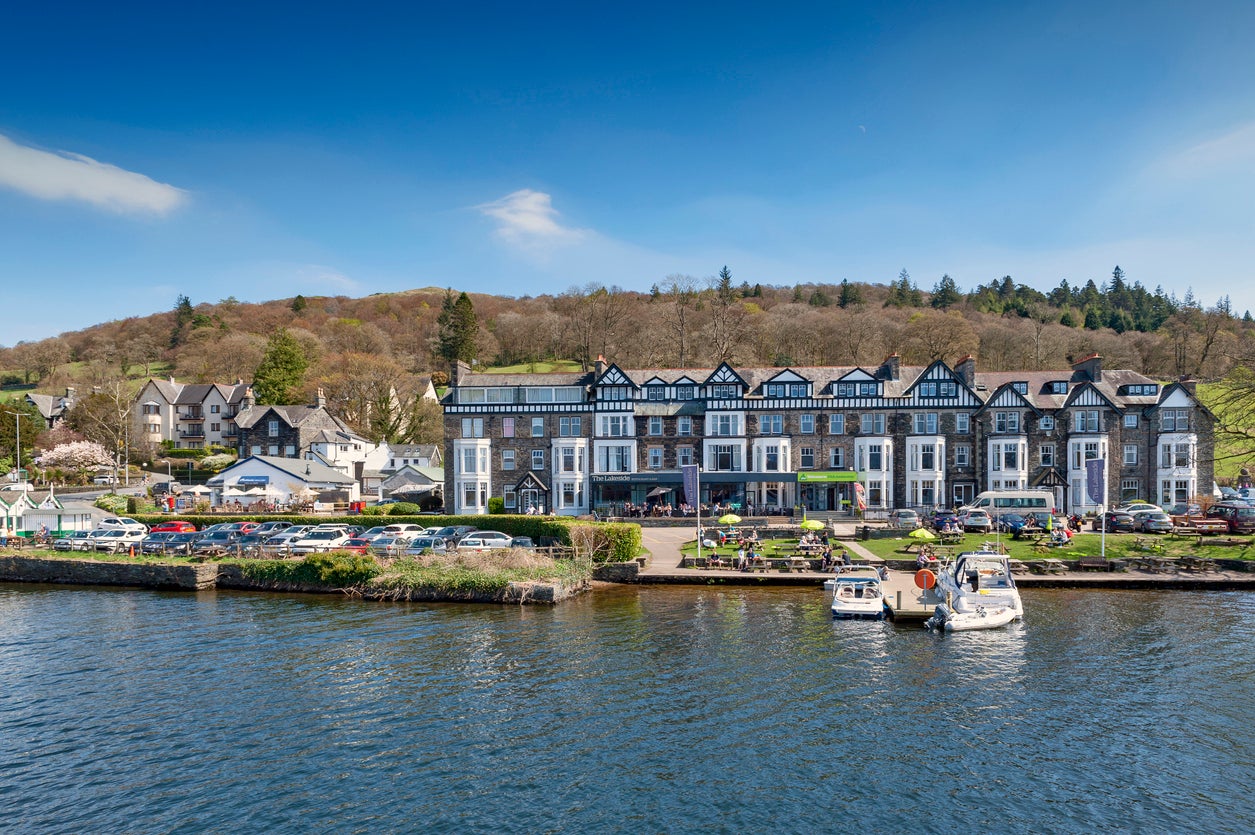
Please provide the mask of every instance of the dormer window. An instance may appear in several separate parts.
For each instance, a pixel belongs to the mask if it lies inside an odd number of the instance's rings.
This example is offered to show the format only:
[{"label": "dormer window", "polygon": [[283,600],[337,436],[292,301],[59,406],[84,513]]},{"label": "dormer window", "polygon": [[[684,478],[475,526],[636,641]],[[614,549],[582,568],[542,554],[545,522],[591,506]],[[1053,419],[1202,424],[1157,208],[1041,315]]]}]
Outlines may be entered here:
[{"label": "dormer window", "polygon": [[739,397],[739,386],[732,384],[715,384],[710,387],[711,395],[711,399],[735,399]]},{"label": "dormer window", "polygon": [[781,398],[785,397],[786,387],[783,383],[769,383],[765,385],[765,396],[768,398]]},{"label": "dormer window", "polygon": [[1048,393],[1058,395],[1066,395],[1068,390],[1068,385],[1066,381],[1053,381],[1048,384]]},{"label": "dormer window", "polygon": [[858,383],[858,392],[859,396],[870,397],[875,397],[879,394],[878,384],[873,382]]},{"label": "dormer window", "polygon": [[665,399],[665,387],[661,385],[650,385],[647,389],[647,399],[650,401],[661,401]]},{"label": "dormer window", "polygon": [[1013,390],[1022,395],[1027,395],[1028,391],[1028,383],[1023,381],[1012,382]]},{"label": "dormer window", "polygon": [[855,396],[856,390],[855,384],[851,383],[837,383],[835,387],[837,397],[847,398],[851,398]]},{"label": "dormer window", "polygon": [[690,384],[680,385],[675,387],[676,397],[677,400],[692,400],[694,397],[694,386]]},{"label": "dormer window", "polygon": [[789,386],[789,396],[795,398],[803,398],[808,396],[808,385],[805,383],[791,383]]}]

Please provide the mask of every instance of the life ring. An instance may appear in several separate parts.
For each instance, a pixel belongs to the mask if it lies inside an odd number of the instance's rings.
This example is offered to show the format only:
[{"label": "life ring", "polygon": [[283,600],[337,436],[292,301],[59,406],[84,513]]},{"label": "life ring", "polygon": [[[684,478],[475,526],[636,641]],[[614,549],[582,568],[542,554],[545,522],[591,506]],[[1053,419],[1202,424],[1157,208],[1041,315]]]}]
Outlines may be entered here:
[{"label": "life ring", "polygon": [[917,587],[927,590],[935,587],[937,578],[934,572],[928,569],[920,569],[915,573],[914,580]]}]

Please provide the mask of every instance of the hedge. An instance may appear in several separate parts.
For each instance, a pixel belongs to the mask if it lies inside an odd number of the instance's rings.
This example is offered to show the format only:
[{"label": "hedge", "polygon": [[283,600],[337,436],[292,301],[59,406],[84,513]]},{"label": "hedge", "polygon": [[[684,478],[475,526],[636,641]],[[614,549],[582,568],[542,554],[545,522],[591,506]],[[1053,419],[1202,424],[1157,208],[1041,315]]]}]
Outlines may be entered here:
[{"label": "hedge", "polygon": [[571,529],[579,525],[598,529],[608,552],[601,556],[608,562],[625,562],[634,559],[640,552],[642,545],[640,526],[632,523],[610,523],[582,521],[569,517],[552,517],[521,515],[432,516],[428,515],[400,516],[349,515],[345,516],[305,516],[281,514],[137,514],[132,517],[149,526],[175,520],[188,521],[200,528],[224,522],[249,521],[253,522],[286,521],[294,525],[311,525],[339,523],[370,527],[381,524],[415,524],[426,526],[470,525],[482,529],[498,530],[512,536],[527,536],[539,543],[544,539],[555,539],[563,545],[571,545]]}]

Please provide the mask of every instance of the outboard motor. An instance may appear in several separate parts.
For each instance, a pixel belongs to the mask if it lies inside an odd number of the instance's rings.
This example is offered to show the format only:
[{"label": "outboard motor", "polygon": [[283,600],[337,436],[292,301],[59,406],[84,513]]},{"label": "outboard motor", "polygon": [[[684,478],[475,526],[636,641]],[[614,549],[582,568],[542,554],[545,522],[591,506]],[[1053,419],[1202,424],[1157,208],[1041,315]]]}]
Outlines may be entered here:
[{"label": "outboard motor", "polygon": [[925,628],[930,630],[943,628],[945,624],[949,621],[953,613],[946,604],[942,603],[936,606],[932,617],[926,620],[924,624]]}]

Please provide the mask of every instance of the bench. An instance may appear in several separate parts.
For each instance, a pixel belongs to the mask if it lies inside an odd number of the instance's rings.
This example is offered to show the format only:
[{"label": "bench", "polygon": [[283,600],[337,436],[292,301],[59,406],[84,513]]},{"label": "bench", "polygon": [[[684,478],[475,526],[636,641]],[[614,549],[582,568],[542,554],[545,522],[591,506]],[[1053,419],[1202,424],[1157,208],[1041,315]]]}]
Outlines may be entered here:
[{"label": "bench", "polygon": [[1100,555],[1080,555],[1077,560],[1077,567],[1078,571],[1089,570],[1110,571],[1111,567],[1107,560]]}]

